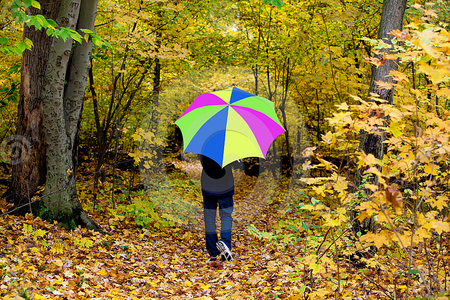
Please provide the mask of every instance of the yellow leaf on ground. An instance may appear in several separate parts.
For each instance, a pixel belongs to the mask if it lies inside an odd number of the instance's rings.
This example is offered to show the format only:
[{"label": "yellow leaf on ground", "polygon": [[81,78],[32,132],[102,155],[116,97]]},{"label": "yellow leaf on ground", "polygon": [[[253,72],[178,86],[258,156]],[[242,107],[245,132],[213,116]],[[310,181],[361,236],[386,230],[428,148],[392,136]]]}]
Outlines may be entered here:
[{"label": "yellow leaf on ground", "polygon": [[103,276],[107,275],[108,273],[105,269],[101,269],[98,273]]}]

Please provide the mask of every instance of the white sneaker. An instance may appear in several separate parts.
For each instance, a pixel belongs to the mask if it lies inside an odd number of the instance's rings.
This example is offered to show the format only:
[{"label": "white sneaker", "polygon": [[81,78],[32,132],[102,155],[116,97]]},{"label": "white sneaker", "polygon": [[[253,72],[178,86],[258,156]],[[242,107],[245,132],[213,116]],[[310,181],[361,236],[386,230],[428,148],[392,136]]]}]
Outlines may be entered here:
[{"label": "white sneaker", "polygon": [[232,261],[233,259],[232,254],[230,250],[226,244],[222,241],[218,241],[216,244],[217,249],[220,251],[220,254],[222,261]]},{"label": "white sneaker", "polygon": [[211,257],[205,262],[209,263],[213,263],[217,261],[217,257]]}]

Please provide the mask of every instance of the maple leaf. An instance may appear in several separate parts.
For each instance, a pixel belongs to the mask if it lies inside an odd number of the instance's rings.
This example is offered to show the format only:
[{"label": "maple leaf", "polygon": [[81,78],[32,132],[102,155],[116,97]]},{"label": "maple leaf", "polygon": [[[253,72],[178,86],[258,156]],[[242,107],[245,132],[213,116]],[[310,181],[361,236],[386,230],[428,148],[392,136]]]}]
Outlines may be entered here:
[{"label": "maple leaf", "polygon": [[433,163],[429,163],[424,166],[424,171],[426,174],[437,175],[438,175],[438,171],[437,169],[438,167]]},{"label": "maple leaf", "polygon": [[364,188],[372,191],[373,192],[377,191],[378,190],[378,186],[373,184],[366,183],[365,185],[364,183]]},{"label": "maple leaf", "polygon": [[302,156],[305,157],[309,157],[313,155],[315,150],[316,150],[317,147],[310,147],[306,148],[304,151],[303,149]]},{"label": "maple leaf", "polygon": [[307,170],[311,169],[311,161],[307,160],[307,162],[306,160],[304,164],[303,162],[302,169],[303,171],[307,171]]},{"label": "maple leaf", "polygon": [[364,174],[374,174],[378,176],[380,178],[382,178],[382,174],[377,167],[373,166],[369,167],[366,171],[365,169]]},{"label": "maple leaf", "polygon": [[377,86],[382,89],[387,89],[389,90],[396,86],[396,84],[391,82],[380,81],[376,81]]},{"label": "maple leaf", "polygon": [[391,70],[389,74],[395,79],[393,80],[400,81],[404,81],[409,82],[407,75],[399,71],[395,70]]},{"label": "maple leaf", "polygon": [[444,81],[449,74],[449,70],[442,68],[437,67],[437,68],[434,67],[420,61],[419,66],[419,70],[429,76],[430,80],[435,84],[438,84]]},{"label": "maple leaf", "polygon": [[333,185],[334,190],[336,190],[338,192],[342,192],[346,191],[348,187],[348,183],[346,181],[339,177],[338,179]]},{"label": "maple leaf", "polygon": [[376,66],[377,68],[383,65],[387,62],[387,60],[383,58],[370,57],[366,57],[364,60],[367,62],[372,64]]},{"label": "maple leaf", "polygon": [[438,234],[440,234],[445,231],[446,232],[450,232],[450,224],[449,222],[445,222],[437,220],[434,220],[430,222],[431,226],[431,228],[434,228]]},{"label": "maple leaf", "polygon": [[330,214],[325,214],[327,215],[323,215],[323,217],[326,221],[325,220],[325,225],[330,227],[334,227],[339,226],[341,222],[339,218],[335,219],[336,218],[332,218]]},{"label": "maple leaf", "polygon": [[396,36],[399,41],[403,41],[408,40],[412,37],[409,35],[409,31],[407,29],[402,31],[395,29],[388,33],[388,34]]},{"label": "maple leaf", "polygon": [[385,231],[382,231],[381,233],[375,234],[371,232],[369,232],[359,238],[363,242],[367,242],[372,243],[378,248],[380,248],[385,245],[389,245],[389,239],[388,239]]},{"label": "maple leaf", "polygon": [[328,144],[326,145],[330,145],[332,144],[334,139],[333,136],[333,135],[331,131],[329,131],[324,135],[322,135],[322,139],[323,143]]},{"label": "maple leaf", "polygon": [[348,104],[346,103],[342,103],[339,105],[334,105],[340,110],[348,110],[349,108]]},{"label": "maple leaf", "polygon": [[429,202],[432,206],[438,208],[436,209],[441,210],[448,206],[448,200],[449,200],[447,196],[443,195],[441,195],[434,201]]},{"label": "maple leaf", "polygon": [[427,9],[429,10],[425,10],[424,15],[426,15],[434,17],[438,17],[438,16],[434,10],[432,9]]},{"label": "maple leaf", "polygon": [[365,166],[372,166],[376,164],[377,164],[377,160],[373,154],[369,153],[370,154],[360,153],[358,157],[358,167]]}]

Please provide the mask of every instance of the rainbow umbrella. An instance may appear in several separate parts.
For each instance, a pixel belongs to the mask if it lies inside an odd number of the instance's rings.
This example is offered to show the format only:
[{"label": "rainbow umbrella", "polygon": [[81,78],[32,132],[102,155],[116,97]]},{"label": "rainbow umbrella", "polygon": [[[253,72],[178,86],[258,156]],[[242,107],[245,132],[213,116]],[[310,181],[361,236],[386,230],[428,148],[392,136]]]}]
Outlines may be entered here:
[{"label": "rainbow umbrella", "polygon": [[270,100],[249,93],[234,87],[226,90],[202,94],[196,98],[188,108],[178,119],[175,123],[181,130],[184,142],[184,152],[198,153],[207,156],[223,167],[236,160],[248,157],[260,157],[265,158],[269,147],[276,137],[285,131],[275,112],[274,105]]}]

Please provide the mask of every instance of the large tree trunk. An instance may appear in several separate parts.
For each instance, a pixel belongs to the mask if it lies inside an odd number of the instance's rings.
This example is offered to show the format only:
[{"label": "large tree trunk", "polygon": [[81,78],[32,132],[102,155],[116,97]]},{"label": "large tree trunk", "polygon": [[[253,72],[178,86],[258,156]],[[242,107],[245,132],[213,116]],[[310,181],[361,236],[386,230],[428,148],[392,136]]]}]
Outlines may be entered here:
[{"label": "large tree trunk", "polygon": [[[390,44],[393,36],[388,33],[395,29],[402,30],[404,13],[406,8],[407,0],[384,0],[383,3],[380,25],[378,35],[378,39],[382,40]],[[393,70],[397,70],[397,63],[388,59],[386,63],[378,67],[372,66],[372,73],[369,91],[369,99],[372,94],[377,94],[379,98],[388,101],[389,104],[393,104],[395,89],[390,89],[378,88],[376,82],[393,82],[392,77],[387,75]],[[372,133],[363,132],[360,139],[360,149],[367,154],[372,154],[377,158],[381,159],[384,153],[383,144],[385,136]],[[363,234],[369,231],[375,232],[375,223],[374,218],[366,219],[361,223],[356,220],[357,212],[352,210],[351,215],[354,220],[353,227],[355,233],[361,232]],[[355,181],[357,188],[362,184],[362,173],[356,172]],[[376,183],[376,178],[368,178],[369,182]],[[390,49],[384,49],[385,52],[389,53]]]},{"label": "large tree trunk", "polygon": [[[45,85],[43,95],[43,107],[45,140],[47,145],[47,178],[45,190],[44,207],[40,213],[47,219],[59,221],[65,227],[72,228],[76,225],[81,225],[91,229],[99,229],[98,225],[93,222],[84,211],[77,196],[73,160],[72,154],[74,150],[87,80],[89,67],[89,60],[92,47],[92,41],[76,44],[70,66],[69,61],[72,49],[72,39],[63,40],[56,37],[52,42],[45,77]],[[60,26],[68,27],[74,30],[78,27],[94,31],[94,24],[97,7],[97,0],[63,0],[57,21]],[[67,85],[65,85],[66,73],[68,77]],[[83,12],[80,16],[79,11]]]},{"label": "large tree trunk", "polygon": [[[21,138],[21,142],[26,142],[29,146],[27,153],[21,156],[19,161],[13,162],[12,171],[12,180],[7,194],[17,207],[27,203],[39,187],[44,185],[46,176],[46,163],[44,134],[42,124],[43,120],[42,109],[42,93],[44,86],[44,76],[47,64],[48,57],[52,39],[47,35],[45,30],[36,31],[33,27],[29,28],[26,24],[23,31],[23,39],[28,38],[33,42],[33,49],[24,51],[21,62],[21,79],[20,96],[18,108],[16,135]],[[31,15],[41,14],[48,19],[56,19],[61,4],[61,0],[40,0],[41,10],[30,7],[27,13]]]}]

